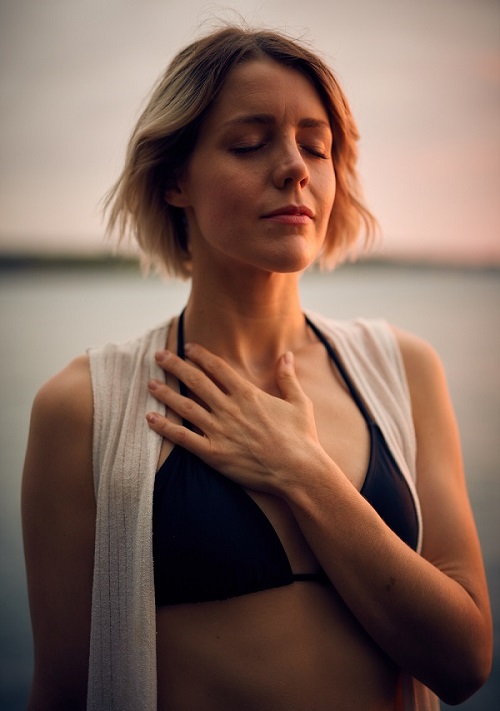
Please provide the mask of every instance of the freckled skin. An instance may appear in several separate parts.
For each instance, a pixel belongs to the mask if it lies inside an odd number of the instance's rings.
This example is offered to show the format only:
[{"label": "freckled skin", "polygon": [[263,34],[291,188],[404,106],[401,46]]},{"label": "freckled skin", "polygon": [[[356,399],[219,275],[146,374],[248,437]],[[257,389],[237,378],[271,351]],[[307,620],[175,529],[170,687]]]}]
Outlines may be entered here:
[{"label": "freckled skin", "polygon": [[[167,200],[185,210],[195,269],[202,269],[209,253],[211,259],[233,261],[236,268],[252,267],[272,272],[296,272],[304,269],[313,261],[323,243],[335,196],[335,176],[331,155],[332,137],[325,108],[310,81],[300,73],[270,61],[259,60],[246,63],[234,70],[203,124],[194,153],[176,190],[169,193]],[[286,224],[264,217],[271,212],[288,204],[305,205],[314,216],[304,224]],[[262,119],[263,115],[273,118],[267,122]],[[256,115],[262,118],[251,121]]]}]

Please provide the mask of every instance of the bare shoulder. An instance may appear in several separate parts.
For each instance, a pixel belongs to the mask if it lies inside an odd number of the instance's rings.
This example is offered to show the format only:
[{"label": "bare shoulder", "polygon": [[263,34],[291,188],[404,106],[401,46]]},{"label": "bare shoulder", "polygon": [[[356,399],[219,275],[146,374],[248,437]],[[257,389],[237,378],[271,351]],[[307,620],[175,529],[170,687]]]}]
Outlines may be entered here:
[{"label": "bare shoulder", "polygon": [[81,355],[75,359],[61,371],[42,386],[36,395],[33,406],[33,417],[40,417],[47,423],[61,424],[66,427],[73,425],[82,425],[92,417],[92,389],[88,355]]},{"label": "bare shoulder", "polygon": [[[25,462],[23,486],[24,502],[30,502],[36,494],[37,510],[46,496],[50,496],[53,502],[66,503],[68,498],[89,505],[93,504],[92,445],[93,400],[88,356],[82,355],[74,360],[59,373],[42,386],[35,397],[32,410],[29,436]],[[60,511],[69,511],[65,505]]]},{"label": "bare shoulder", "polygon": [[403,360],[408,377],[420,379],[426,376],[434,376],[443,374],[443,370],[440,358],[433,346],[427,341],[420,337],[391,325],[391,328],[396,338]]},{"label": "bare shoulder", "polygon": [[449,407],[449,398],[445,372],[440,357],[432,345],[425,340],[407,331],[392,327],[395,336],[401,353],[410,392],[415,423],[418,428],[421,419],[440,402],[444,406]]},{"label": "bare shoulder", "polygon": [[87,356],[80,356],[41,387],[34,400],[23,476],[22,499],[23,534],[35,653],[35,671],[29,709],[85,708],[89,646],[91,597],[95,527],[95,500],[92,471],[92,432],[93,412],[91,380]]}]

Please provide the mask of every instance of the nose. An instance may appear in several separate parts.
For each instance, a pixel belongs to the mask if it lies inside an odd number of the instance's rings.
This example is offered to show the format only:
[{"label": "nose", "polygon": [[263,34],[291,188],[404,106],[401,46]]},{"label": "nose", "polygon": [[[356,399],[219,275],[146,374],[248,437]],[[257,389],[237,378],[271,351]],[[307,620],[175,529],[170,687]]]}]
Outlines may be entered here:
[{"label": "nose", "polygon": [[274,184],[280,189],[291,186],[299,186],[303,189],[308,183],[310,177],[308,167],[301,152],[300,147],[293,141],[289,141],[277,151],[276,162],[273,173]]}]

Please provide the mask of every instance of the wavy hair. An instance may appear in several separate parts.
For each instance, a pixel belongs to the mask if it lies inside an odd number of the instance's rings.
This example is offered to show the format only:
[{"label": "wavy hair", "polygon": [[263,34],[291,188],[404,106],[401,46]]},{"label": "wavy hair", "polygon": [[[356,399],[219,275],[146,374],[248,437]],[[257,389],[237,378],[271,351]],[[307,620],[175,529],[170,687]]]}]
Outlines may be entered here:
[{"label": "wavy hair", "polygon": [[[191,273],[191,260],[183,210],[167,204],[165,198],[166,189],[175,185],[195,146],[198,133],[206,115],[233,68],[244,62],[261,58],[270,59],[304,74],[315,86],[328,114],[333,134],[332,155],[336,178],[336,195],[322,251],[319,258],[320,266],[331,268],[369,244],[377,228],[376,220],[364,204],[356,167],[358,130],[346,98],[335,76],[323,60],[305,46],[281,33],[228,26],[211,33],[192,43],[176,55],[154,88],[130,138],[124,167],[119,178],[105,198],[105,209],[108,213],[107,234],[117,231],[120,242],[126,236],[134,236],[141,250],[143,266],[152,267],[186,279]],[[364,239],[363,244],[358,240],[362,227]]]}]

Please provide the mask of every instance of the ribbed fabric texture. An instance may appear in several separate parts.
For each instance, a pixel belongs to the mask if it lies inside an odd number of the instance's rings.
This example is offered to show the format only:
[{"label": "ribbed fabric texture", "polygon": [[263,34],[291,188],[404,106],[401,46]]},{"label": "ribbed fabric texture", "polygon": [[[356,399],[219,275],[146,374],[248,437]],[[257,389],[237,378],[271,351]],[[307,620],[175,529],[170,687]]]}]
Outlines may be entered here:
[{"label": "ribbed fabric texture", "polygon": [[153,485],[162,439],[150,430],[145,420],[146,411],[158,410],[158,403],[148,394],[147,383],[150,378],[162,378],[162,371],[155,365],[154,352],[165,347],[167,331],[164,327],[147,333],[144,338],[121,346],[110,345],[89,352],[94,396],[93,466],[97,504],[97,521],[94,572],[88,697],[87,708],[93,711],[153,711],[156,707],[156,649],[155,608],[151,542]]},{"label": "ribbed fabric texture", "polygon": [[[158,403],[148,392],[147,383],[150,378],[162,378],[164,372],[155,364],[154,353],[165,347],[170,322],[148,332],[140,338],[121,345],[111,344],[89,351],[94,401],[93,461],[97,508],[97,521],[92,608],[91,641],[87,709],[91,711],[156,711],[156,636],[152,546],[152,505],[154,481],[162,439],[149,429],[144,417],[147,411],[160,409]],[[333,344],[347,371],[381,430],[414,496],[420,524],[419,551],[421,544],[421,515],[415,488],[415,468],[416,446],[408,389],[401,356],[391,329],[384,321],[334,322],[308,312],[309,317]],[[404,686],[404,711],[437,711],[440,706],[435,696],[419,683],[407,677]]]}]

